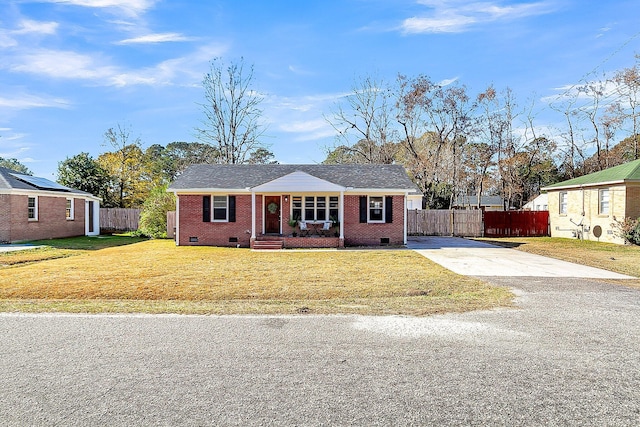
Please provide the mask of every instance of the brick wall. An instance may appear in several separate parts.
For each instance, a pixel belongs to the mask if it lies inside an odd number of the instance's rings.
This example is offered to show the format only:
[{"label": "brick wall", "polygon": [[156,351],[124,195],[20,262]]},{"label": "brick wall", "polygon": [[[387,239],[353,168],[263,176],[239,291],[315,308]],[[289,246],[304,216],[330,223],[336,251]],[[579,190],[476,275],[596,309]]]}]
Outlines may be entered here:
[{"label": "brick wall", "polygon": [[389,245],[402,245],[404,242],[404,196],[393,196],[393,223],[359,223],[359,196],[355,195],[349,195],[344,197],[344,228],[345,238],[344,243],[348,246],[375,246],[381,244],[381,238],[389,238]]},{"label": "brick wall", "polygon": [[[243,247],[249,247],[251,234],[251,195],[236,195],[236,222],[203,222],[203,195],[179,195],[179,245],[229,246],[234,247],[239,244]],[[261,209],[261,198],[256,197],[256,203],[257,209]],[[261,218],[255,223],[261,227]],[[237,242],[230,242],[230,238],[237,239]],[[197,242],[192,240],[196,238]]]},{"label": "brick wall", "polygon": [[626,211],[625,215],[631,218],[636,219],[640,217],[640,183],[627,183],[626,200]]},{"label": "brick wall", "polygon": [[[251,234],[251,195],[236,195],[236,223],[220,222],[202,222],[202,201],[203,195],[179,195],[179,245],[237,246],[249,247]],[[388,238],[390,245],[402,245],[404,241],[404,196],[393,196],[393,223],[359,223],[359,196],[348,195],[344,199],[344,225],[345,235],[344,244],[354,246],[377,246],[381,244],[381,238]],[[291,235],[292,229],[288,224],[290,213],[291,196],[287,196],[287,202],[281,197],[281,227],[283,235]],[[263,227],[263,200],[262,195],[256,195],[256,236],[262,235]],[[314,242],[298,242],[303,247],[314,247]],[[230,242],[229,238],[236,238],[238,242]],[[337,239],[336,246],[343,244]]]},{"label": "brick wall", "polygon": [[[9,241],[17,241],[43,239],[81,236],[85,234],[85,199],[74,199],[74,220],[66,220],[66,197],[44,196],[38,196],[38,221],[28,221],[28,195],[10,195],[10,204],[9,220],[10,226]],[[3,207],[2,211],[7,210]]]},{"label": "brick wall", "polygon": [[[584,225],[583,238],[589,240],[621,244],[624,240],[616,236],[613,225],[614,217],[619,219],[625,216],[625,207],[627,196],[625,186],[604,186],[600,187],[591,187],[580,189],[548,191],[548,204],[550,220],[551,237],[576,238],[577,232],[583,230],[578,224]],[[603,215],[599,211],[599,189],[609,189],[609,213]],[[567,214],[559,214],[559,194],[563,191],[567,191]],[[599,227],[601,231],[600,237],[596,237],[594,233],[594,227]]]},{"label": "brick wall", "polygon": [[0,243],[7,242],[11,240],[10,234],[11,226],[11,196],[7,194],[0,194]]}]

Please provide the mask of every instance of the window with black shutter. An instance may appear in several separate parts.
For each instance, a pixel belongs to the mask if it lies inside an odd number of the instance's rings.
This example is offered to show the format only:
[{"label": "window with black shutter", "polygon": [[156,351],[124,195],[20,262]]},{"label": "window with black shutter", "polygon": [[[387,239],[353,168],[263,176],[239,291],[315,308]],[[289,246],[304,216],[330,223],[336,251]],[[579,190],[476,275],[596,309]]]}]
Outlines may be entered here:
[{"label": "window with black shutter", "polygon": [[359,201],[359,217],[360,215],[359,222],[362,223],[367,223],[367,197],[365,196],[360,196]]},{"label": "window with black shutter", "polygon": [[211,196],[203,196],[203,222],[210,222],[211,220]]},{"label": "window with black shutter", "polygon": [[229,205],[229,222],[236,222],[236,197],[234,196],[230,196],[228,197]]},{"label": "window with black shutter", "polygon": [[385,199],[385,222],[388,223],[392,223],[393,219],[392,217],[393,213],[393,209],[392,205],[393,197],[391,196],[386,196]]}]

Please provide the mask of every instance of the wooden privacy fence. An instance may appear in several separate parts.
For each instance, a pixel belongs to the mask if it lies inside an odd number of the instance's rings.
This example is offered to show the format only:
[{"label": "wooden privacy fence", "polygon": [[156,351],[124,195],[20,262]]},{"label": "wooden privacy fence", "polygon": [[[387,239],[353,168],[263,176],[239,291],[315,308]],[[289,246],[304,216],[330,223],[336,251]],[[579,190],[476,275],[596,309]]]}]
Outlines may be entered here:
[{"label": "wooden privacy fence", "polygon": [[484,229],[486,237],[528,237],[549,236],[549,211],[506,211],[502,212],[498,211],[488,211],[484,213]]},{"label": "wooden privacy fence", "polygon": [[410,235],[458,236],[467,237],[481,237],[483,234],[482,210],[409,210],[407,213],[407,230]]},{"label": "wooden privacy fence", "polygon": [[141,209],[127,208],[100,208],[100,225],[101,233],[107,233],[133,231],[137,230],[139,225],[139,220]]},{"label": "wooden privacy fence", "polygon": [[176,211],[168,211],[167,214],[167,237],[173,239],[175,239],[176,235]]},{"label": "wooden privacy fence", "polygon": [[475,209],[476,210],[407,210],[407,231],[409,235],[455,236],[466,237],[526,237],[549,236],[549,211],[484,211]]}]

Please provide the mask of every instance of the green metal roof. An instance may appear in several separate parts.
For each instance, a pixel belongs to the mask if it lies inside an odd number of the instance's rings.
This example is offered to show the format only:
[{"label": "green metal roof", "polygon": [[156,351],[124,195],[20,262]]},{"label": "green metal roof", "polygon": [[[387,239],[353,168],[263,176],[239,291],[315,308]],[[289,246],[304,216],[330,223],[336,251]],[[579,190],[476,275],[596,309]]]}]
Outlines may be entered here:
[{"label": "green metal roof", "polygon": [[590,186],[605,183],[615,183],[633,180],[637,180],[640,181],[640,159],[634,161],[596,172],[579,177],[554,184],[545,187],[544,190],[550,190],[568,187],[585,186]]}]

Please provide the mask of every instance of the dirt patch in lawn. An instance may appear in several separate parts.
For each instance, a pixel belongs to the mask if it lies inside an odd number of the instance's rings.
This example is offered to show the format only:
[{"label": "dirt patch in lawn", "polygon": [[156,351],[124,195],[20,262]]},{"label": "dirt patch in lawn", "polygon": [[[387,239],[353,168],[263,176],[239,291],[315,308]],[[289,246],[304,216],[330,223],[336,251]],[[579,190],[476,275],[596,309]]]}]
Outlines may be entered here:
[{"label": "dirt patch in lawn", "polygon": [[155,240],[93,251],[74,256],[3,268],[0,280],[0,310],[9,311],[132,312],[206,313],[219,314],[246,313],[286,313],[291,314],[326,313],[393,314],[422,315],[453,311],[457,312],[511,305],[512,295],[507,289],[492,286],[475,279],[457,275],[408,250],[308,252],[287,251],[268,253],[237,249],[202,247],[176,247],[172,241]]}]

